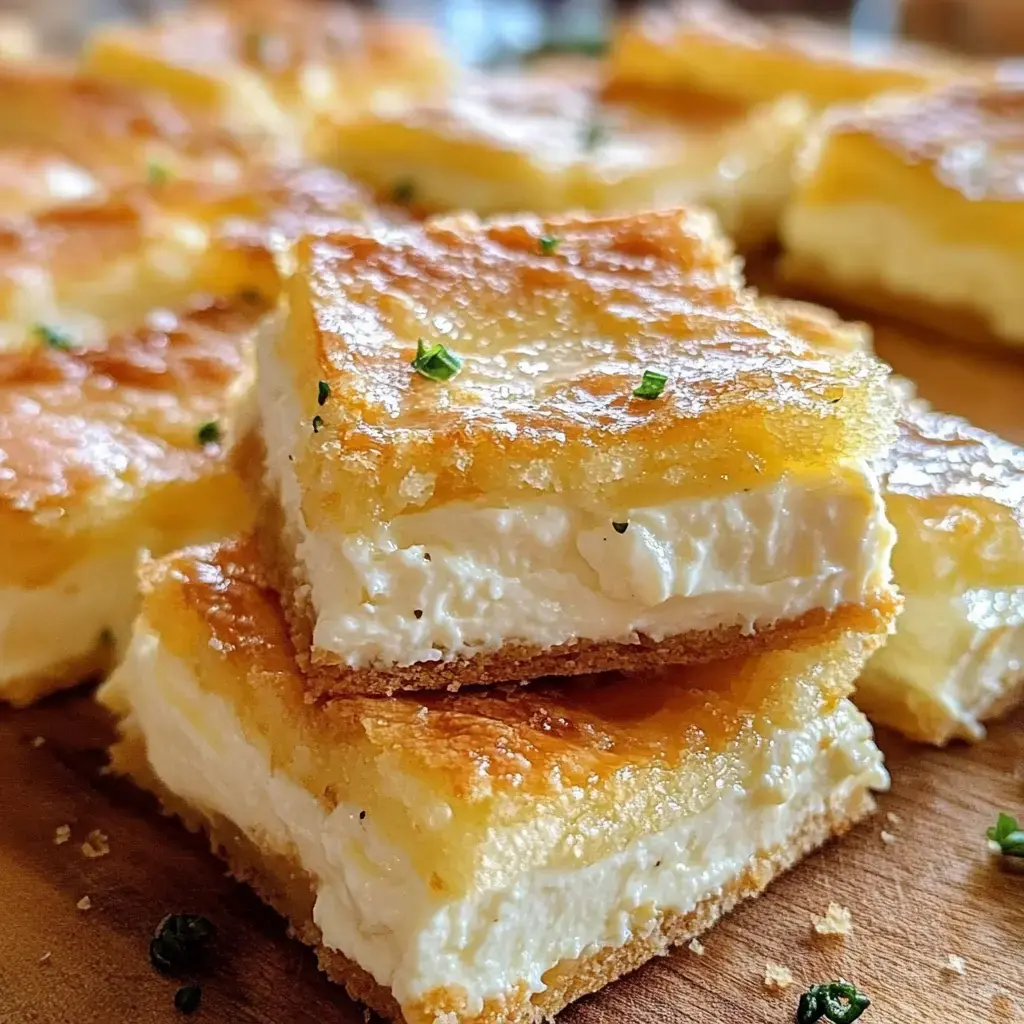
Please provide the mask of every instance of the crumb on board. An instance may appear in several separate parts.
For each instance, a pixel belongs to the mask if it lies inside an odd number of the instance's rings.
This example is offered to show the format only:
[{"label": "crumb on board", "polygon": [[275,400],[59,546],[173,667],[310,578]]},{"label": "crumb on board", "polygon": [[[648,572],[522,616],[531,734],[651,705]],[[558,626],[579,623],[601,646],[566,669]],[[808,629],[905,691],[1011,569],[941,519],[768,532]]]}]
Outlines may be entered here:
[{"label": "crumb on board", "polygon": [[886,830],[881,830],[880,834],[880,838],[883,843],[887,845],[894,845],[897,841],[897,837],[892,833]]},{"label": "crumb on board", "polygon": [[71,834],[71,829],[66,823],[56,828],[53,841],[55,845],[62,845],[70,840]]},{"label": "crumb on board", "polygon": [[38,735],[31,740],[31,746],[37,749],[43,746],[46,742],[45,737]]},{"label": "crumb on board", "polygon": [[886,819],[889,824],[894,826],[901,824],[901,819],[898,814],[890,811],[886,813]]},{"label": "crumb on board", "polygon": [[688,945],[688,949],[697,956],[703,956],[705,951],[705,947],[697,938],[693,938]]},{"label": "crumb on board", "polygon": [[90,909],[92,905],[90,897],[86,894],[76,904],[77,908],[82,911],[86,911]]},{"label": "crumb on board", "polygon": [[88,835],[81,847],[82,854],[89,859],[93,859],[107,855],[110,851],[109,840],[107,836],[99,829],[94,829]]},{"label": "crumb on board", "polygon": [[812,921],[815,932],[820,935],[829,936],[846,936],[852,931],[852,916],[849,909],[834,902],[830,902],[825,914],[821,916],[815,916]]},{"label": "crumb on board", "polygon": [[40,965],[44,965],[48,963],[52,956],[52,951],[47,951],[39,958],[38,962]]},{"label": "crumb on board", "polygon": [[782,991],[793,985],[794,981],[791,971],[787,967],[769,960],[764,968],[764,987],[771,991]]},{"label": "crumb on board", "polygon": [[950,953],[944,966],[943,971],[963,977],[966,973],[966,960],[962,957],[958,955]]}]

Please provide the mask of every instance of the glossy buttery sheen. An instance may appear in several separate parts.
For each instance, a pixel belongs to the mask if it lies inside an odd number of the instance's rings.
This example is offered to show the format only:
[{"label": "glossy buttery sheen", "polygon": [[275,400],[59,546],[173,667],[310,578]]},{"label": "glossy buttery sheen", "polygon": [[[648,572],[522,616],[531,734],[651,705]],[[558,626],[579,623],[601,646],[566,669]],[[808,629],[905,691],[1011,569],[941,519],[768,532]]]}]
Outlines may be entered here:
[{"label": "glossy buttery sheen", "polygon": [[[163,785],[195,808],[224,817],[259,841],[264,853],[289,856],[314,877],[317,895],[314,916],[326,946],[343,952],[390,989],[400,1005],[415,1003],[433,990],[457,986],[465,990],[468,1016],[481,1012],[485,1000],[524,988],[528,994],[544,990],[543,974],[561,961],[601,947],[623,945],[645,913],[687,912],[737,876],[758,852],[783,847],[803,822],[889,783],[868,724],[849,702],[842,699],[832,712],[803,725],[774,732],[762,750],[738,768],[739,783],[726,790],[703,811],[581,867],[540,868],[513,876],[501,890],[473,890],[454,900],[427,884],[403,852],[378,835],[371,819],[357,805],[341,803],[328,812],[310,792],[270,766],[264,753],[250,743],[229,701],[198,686],[188,665],[162,647],[160,637],[142,623],[122,675],[131,682],[132,727],[144,735],[149,763]],[[415,794],[418,782],[398,774],[387,779],[388,792]],[[439,824],[451,811],[441,802],[430,812]]]}]

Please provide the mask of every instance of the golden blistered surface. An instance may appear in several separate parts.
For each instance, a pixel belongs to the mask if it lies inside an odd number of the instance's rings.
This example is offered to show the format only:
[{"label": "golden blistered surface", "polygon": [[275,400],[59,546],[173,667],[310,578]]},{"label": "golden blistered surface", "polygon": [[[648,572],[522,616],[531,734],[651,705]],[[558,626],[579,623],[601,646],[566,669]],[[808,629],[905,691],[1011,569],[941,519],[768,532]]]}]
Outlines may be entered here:
[{"label": "golden blistered surface", "polygon": [[906,590],[933,592],[937,586],[948,588],[1024,586],[1024,450],[957,417],[916,408],[903,414],[898,441],[880,467],[888,514],[899,534],[893,560],[898,584]]},{"label": "golden blistered surface", "polygon": [[327,108],[360,107],[376,98],[397,96],[413,89],[431,88],[447,79],[448,68],[439,43],[429,27],[360,13],[345,4],[326,7],[315,0],[252,0],[246,4],[209,2],[160,16],[144,26],[118,26],[98,30],[86,46],[84,65],[94,73],[124,82],[164,90],[187,103],[218,110],[234,123],[288,133],[290,127],[283,115],[300,116]]},{"label": "golden blistered surface", "polygon": [[649,8],[621,25],[613,41],[610,68],[611,82],[660,89],[693,87],[750,103],[791,93],[803,94],[817,106],[866,98],[882,91],[920,89],[950,79],[957,70],[950,59],[931,51],[896,42],[889,38],[854,36],[845,31],[797,19],[777,18],[769,20],[757,18],[716,0],[682,0],[667,8]]},{"label": "golden blistered surface", "polygon": [[[836,111],[825,122],[830,144],[840,146],[859,139],[882,146],[906,166],[923,168],[944,186],[971,201],[1021,202],[1024,198],[1024,81],[962,83],[919,96],[895,99]],[[848,149],[842,157],[847,161],[852,155]]]},{"label": "golden blistered surface", "polygon": [[[2,585],[42,585],[76,560],[108,547],[126,549],[148,543],[165,550],[188,538],[239,528],[246,520],[244,497],[228,466],[228,451],[237,439],[236,425],[252,382],[252,332],[269,307],[265,298],[249,296],[234,301],[202,305],[182,314],[153,313],[149,326],[112,338],[103,349],[65,349],[46,344],[21,354],[0,354],[0,534],[3,538],[0,578]],[[217,439],[202,443],[200,429],[215,422]]]},{"label": "golden blistered surface", "polygon": [[[373,518],[457,500],[504,500],[560,492],[600,510],[689,494],[732,492],[782,474],[834,466],[839,459],[873,454],[890,435],[892,420],[884,367],[867,353],[825,350],[817,330],[807,338],[798,319],[747,292],[727,244],[706,212],[679,210],[608,218],[522,219],[481,223],[465,216],[381,235],[354,231],[304,238],[296,248],[289,323],[276,342],[275,390],[295,392],[297,442],[293,454],[310,526],[333,517],[354,528]],[[441,343],[464,362],[460,373],[446,383],[424,378],[411,367],[420,338],[428,346]],[[662,396],[652,401],[633,396],[648,368],[668,378]],[[331,393],[323,405],[318,401],[321,380]]]},{"label": "golden blistered surface", "polygon": [[626,840],[700,810],[732,784],[769,784],[757,759],[777,757],[771,741],[775,730],[798,728],[834,706],[849,690],[859,665],[874,641],[852,636],[822,636],[814,646],[750,658],[634,676],[612,674],[517,687],[386,698],[344,697],[312,705],[291,655],[287,629],[276,597],[262,579],[253,545],[237,542],[182,552],[146,566],[143,621],[202,688],[227,698],[253,743],[268,750],[273,765],[300,782],[329,807],[341,802],[366,809],[375,826],[451,885],[477,859],[490,829],[520,824],[522,843],[505,851],[509,862],[490,865],[495,872],[517,869],[519,860],[550,856],[578,864]]}]

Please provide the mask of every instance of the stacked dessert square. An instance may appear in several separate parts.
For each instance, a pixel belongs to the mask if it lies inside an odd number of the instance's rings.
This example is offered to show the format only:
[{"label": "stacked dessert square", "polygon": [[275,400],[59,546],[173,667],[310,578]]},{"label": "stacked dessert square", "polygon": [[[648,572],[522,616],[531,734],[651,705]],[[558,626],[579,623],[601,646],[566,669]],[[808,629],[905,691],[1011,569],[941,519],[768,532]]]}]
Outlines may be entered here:
[{"label": "stacked dessert square", "polygon": [[281,308],[259,334],[259,439],[265,456],[240,467],[258,500],[256,536],[177,553],[143,568],[143,606],[125,662],[101,693],[121,721],[114,762],[197,828],[317,952],[324,970],[380,1014],[404,1021],[535,1021],[703,931],[739,900],[759,894],[775,875],[867,813],[887,778],[868,723],[847,699],[866,660],[883,644],[899,606],[888,568],[893,541],[874,464],[894,439],[896,404],[882,364],[849,338],[849,326],[756,296],[710,214],[686,209],[634,215],[481,221],[469,216],[381,230],[357,227],[309,233],[284,253]]}]

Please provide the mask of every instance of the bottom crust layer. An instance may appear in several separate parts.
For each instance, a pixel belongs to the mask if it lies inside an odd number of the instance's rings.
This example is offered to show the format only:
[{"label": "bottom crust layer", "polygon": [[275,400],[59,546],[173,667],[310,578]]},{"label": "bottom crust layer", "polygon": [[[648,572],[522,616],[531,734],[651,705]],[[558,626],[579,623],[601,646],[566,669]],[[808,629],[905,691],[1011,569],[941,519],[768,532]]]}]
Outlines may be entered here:
[{"label": "bottom crust layer", "polygon": [[315,950],[320,967],[331,980],[343,986],[350,996],[396,1024],[531,1024],[550,1019],[575,1000],[599,990],[658,956],[708,930],[739,902],[760,895],[770,882],[831,838],[843,834],[876,807],[868,789],[855,790],[844,802],[831,804],[827,812],[808,816],[783,847],[761,851],[735,878],[688,913],[664,912],[636,925],[628,943],[558,963],[544,975],[546,990],[531,995],[522,989],[502,999],[487,1000],[480,1014],[467,1014],[461,991],[433,990],[414,1006],[399,1007],[390,990],[342,953],[326,947],[312,917],[315,895],[313,878],[286,855],[265,851],[222,816],[207,814],[191,806],[166,789],[149,768],[141,735],[125,736],[112,751],[113,767],[158,797],[166,813],[177,816],[191,831],[207,833],[213,852],[225,860],[235,878],[250,885],[262,899],[286,919],[289,933]]},{"label": "bottom crust layer", "polygon": [[93,651],[50,667],[44,672],[10,679],[0,683],[0,703],[7,703],[17,708],[26,707],[52,694],[104,676],[113,668],[115,656],[112,645],[99,644]]}]

